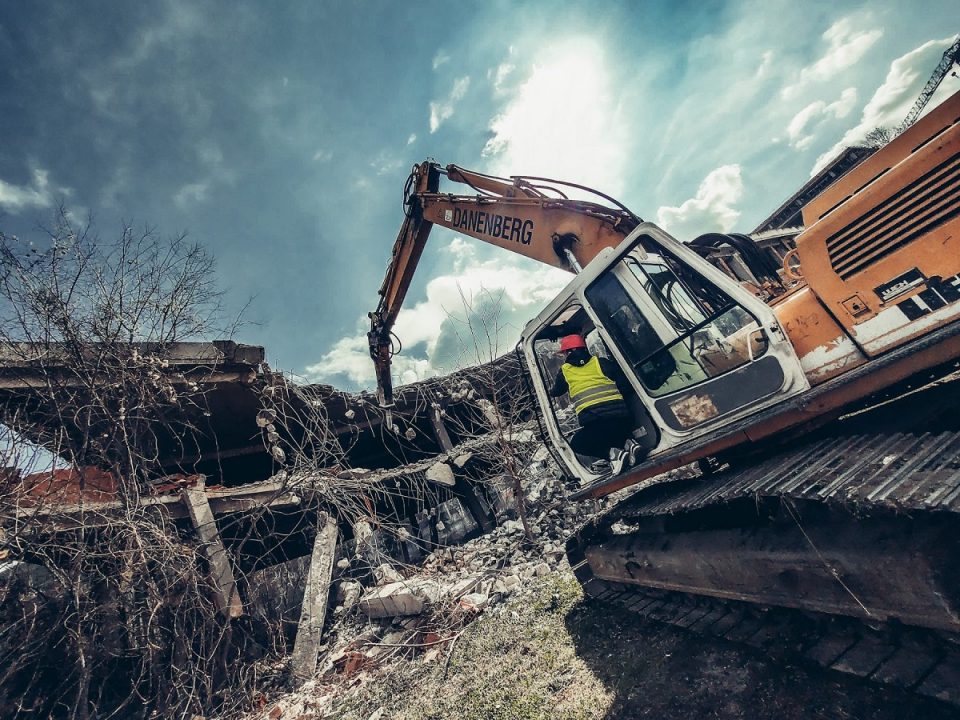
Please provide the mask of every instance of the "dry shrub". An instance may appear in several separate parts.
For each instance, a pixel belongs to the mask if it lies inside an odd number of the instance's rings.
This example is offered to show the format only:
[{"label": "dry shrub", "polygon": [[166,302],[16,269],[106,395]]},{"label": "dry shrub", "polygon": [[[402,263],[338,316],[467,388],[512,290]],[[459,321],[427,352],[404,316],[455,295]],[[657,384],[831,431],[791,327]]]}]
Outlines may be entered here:
[{"label": "dry shrub", "polygon": [[[231,624],[213,608],[200,550],[195,540],[149,504],[151,481],[163,475],[158,436],[189,437],[206,411],[201,369],[196,375],[176,371],[166,359],[173,343],[230,333],[221,316],[211,257],[183,236],[162,239],[152,230],[123,227],[117,241],[104,241],[60,211],[40,248],[0,232],[0,366],[6,379],[32,385],[28,390],[8,392],[0,419],[8,430],[0,515],[5,562],[0,578],[0,702],[4,716],[99,718],[202,713],[225,702],[217,693],[238,674]],[[87,498],[113,499],[118,507],[100,512]],[[22,441],[25,436],[41,444],[48,453]]]}]

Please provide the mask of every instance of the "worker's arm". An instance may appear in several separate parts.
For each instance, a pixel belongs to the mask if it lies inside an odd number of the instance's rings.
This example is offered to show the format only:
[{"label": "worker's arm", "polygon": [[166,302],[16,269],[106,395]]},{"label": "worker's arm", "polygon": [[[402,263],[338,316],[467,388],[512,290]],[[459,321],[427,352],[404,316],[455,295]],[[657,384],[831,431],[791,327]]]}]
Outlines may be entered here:
[{"label": "worker's arm", "polygon": [[550,392],[550,397],[559,397],[567,393],[569,388],[565,377],[561,369],[557,374],[554,384]]}]

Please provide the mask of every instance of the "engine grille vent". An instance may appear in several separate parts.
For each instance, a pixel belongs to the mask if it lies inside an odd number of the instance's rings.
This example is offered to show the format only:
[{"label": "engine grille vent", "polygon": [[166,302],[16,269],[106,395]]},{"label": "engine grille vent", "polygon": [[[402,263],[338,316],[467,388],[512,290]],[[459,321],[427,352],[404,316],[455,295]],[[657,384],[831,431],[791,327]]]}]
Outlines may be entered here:
[{"label": "engine grille vent", "polygon": [[943,224],[960,213],[960,154],[959,152],[902,190],[828,238],[826,244],[832,267],[842,279],[846,279],[881,260],[918,237]]}]

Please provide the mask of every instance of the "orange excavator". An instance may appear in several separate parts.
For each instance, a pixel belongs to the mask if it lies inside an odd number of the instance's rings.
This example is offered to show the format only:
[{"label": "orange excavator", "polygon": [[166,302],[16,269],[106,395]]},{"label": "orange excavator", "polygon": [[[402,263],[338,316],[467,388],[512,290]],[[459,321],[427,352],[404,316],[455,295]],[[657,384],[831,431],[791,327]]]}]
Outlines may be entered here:
[{"label": "orange excavator", "polygon": [[[568,197],[588,188],[534,177],[498,178],[426,161],[414,167],[404,193],[405,217],[371,322],[369,338],[383,406],[391,406],[391,330],[429,233],[435,224],[573,273],[572,281],[523,331],[520,344],[545,439],[561,468],[581,482],[571,500],[597,498],[635,485],[643,488],[569,541],[567,554],[588,592],[605,597],[643,597],[652,592],[747,603],[751,607],[783,607],[955,635],[960,629],[959,555],[960,435],[955,409],[960,394],[948,380],[960,357],[960,92],[835,182],[803,209],[804,228],[783,270],[770,269],[744,236],[706,235],[684,244],[607,196],[594,203]],[[559,366],[558,338],[569,333],[584,334],[593,351],[616,361],[632,387],[633,436],[644,445],[646,459],[618,475],[600,475],[568,445],[575,426],[567,400],[549,397],[548,390]],[[725,273],[703,256],[722,241],[736,246],[759,283],[745,283]],[[672,483],[664,473],[698,462],[703,474]],[[440,191],[440,177],[470,188],[464,195]]]}]

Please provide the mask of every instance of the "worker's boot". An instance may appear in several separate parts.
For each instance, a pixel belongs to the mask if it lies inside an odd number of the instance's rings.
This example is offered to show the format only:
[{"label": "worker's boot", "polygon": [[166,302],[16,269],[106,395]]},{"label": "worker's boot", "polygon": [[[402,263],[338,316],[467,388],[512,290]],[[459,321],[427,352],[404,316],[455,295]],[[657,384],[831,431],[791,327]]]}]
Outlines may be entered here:
[{"label": "worker's boot", "polygon": [[642,445],[630,437],[626,442],[624,449],[628,454],[627,467],[634,467],[638,462],[644,458],[646,453]]},{"label": "worker's boot", "polygon": [[629,460],[629,455],[628,451],[622,448],[610,448],[610,460],[611,474],[616,475],[620,474]]}]

